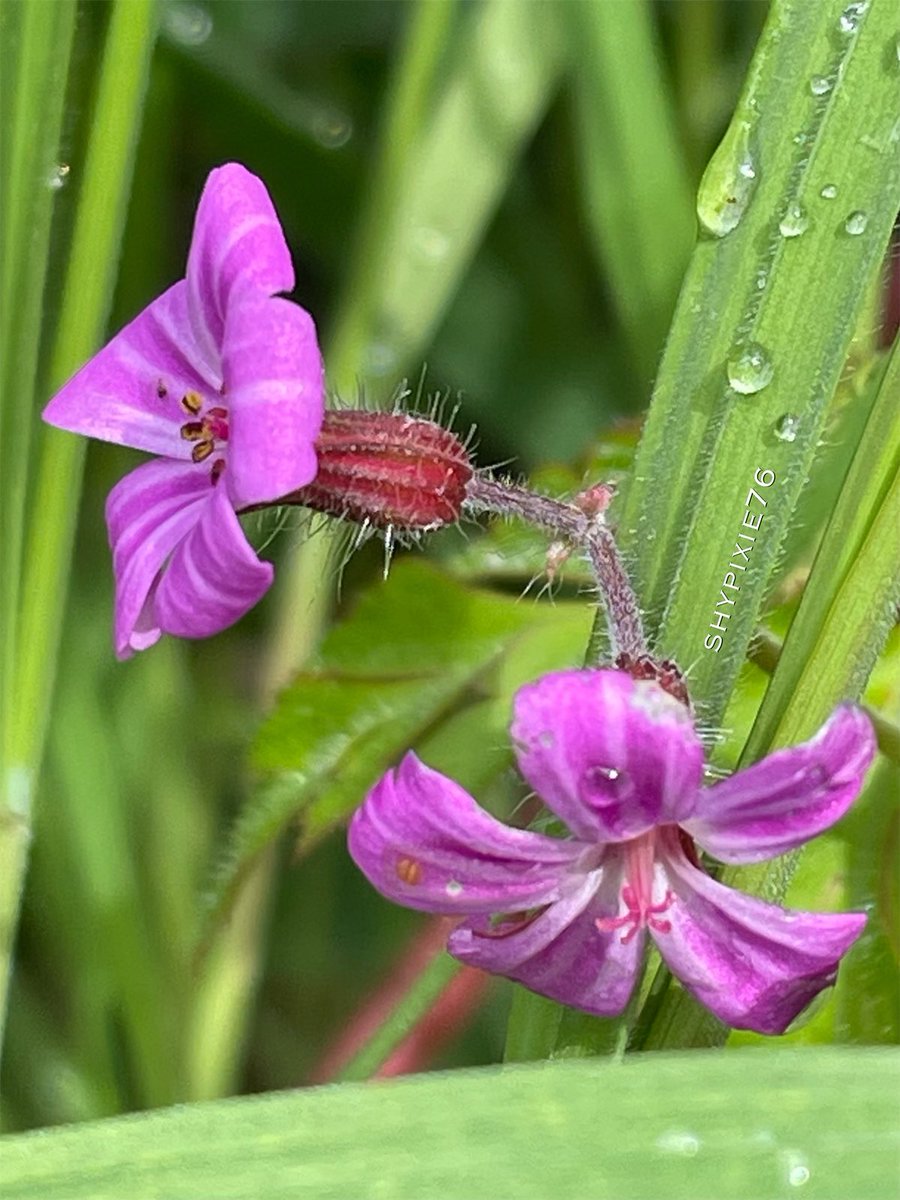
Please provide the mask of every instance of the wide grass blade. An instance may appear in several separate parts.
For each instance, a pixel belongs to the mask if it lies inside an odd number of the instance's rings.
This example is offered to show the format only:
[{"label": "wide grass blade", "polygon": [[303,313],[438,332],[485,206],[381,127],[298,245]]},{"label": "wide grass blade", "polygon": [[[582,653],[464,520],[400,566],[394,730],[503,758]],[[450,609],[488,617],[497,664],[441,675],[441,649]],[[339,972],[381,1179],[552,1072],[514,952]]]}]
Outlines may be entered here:
[{"label": "wide grass blade", "polygon": [[3,1193],[19,1200],[112,1200],[214,1196],[219,1200],[258,1195],[262,1178],[269,1193],[279,1197],[390,1195],[398,1200],[425,1200],[467,1195],[574,1200],[663,1195],[672,1200],[714,1196],[719,1200],[744,1200],[749,1195],[786,1196],[802,1189],[822,1200],[887,1194],[896,1173],[896,1051],[818,1049],[640,1056],[621,1065],[593,1061],[529,1065],[406,1079],[377,1085],[346,1085],[207,1104],[6,1139],[0,1172]]}]

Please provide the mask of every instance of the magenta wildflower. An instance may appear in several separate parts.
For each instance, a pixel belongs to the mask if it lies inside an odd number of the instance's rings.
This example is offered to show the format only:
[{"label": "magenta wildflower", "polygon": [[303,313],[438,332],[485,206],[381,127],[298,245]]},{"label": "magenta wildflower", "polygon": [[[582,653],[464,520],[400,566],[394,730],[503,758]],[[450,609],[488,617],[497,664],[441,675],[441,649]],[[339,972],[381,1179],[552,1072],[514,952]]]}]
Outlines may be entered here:
[{"label": "magenta wildflower", "polygon": [[530,785],[572,832],[567,840],[507,827],[482,810],[462,787],[409,755],[376,785],[352,820],[348,841],[352,856],[379,892],[411,908],[466,917],[450,936],[448,949],[463,962],[507,976],[552,999],[605,1017],[621,1012],[633,991],[648,930],[668,966],[688,990],[728,1025],[779,1034],[835,976],[839,959],[863,929],[865,915],[791,912],[716,883],[698,864],[694,843],[724,863],[753,863],[790,851],[836,822],[855,798],[875,748],[870,722],[860,710],[842,705],[810,742],[781,751],[713,786],[702,787],[704,752],[686,708],[656,684],[610,669],[550,674],[518,691],[512,729],[520,770]]},{"label": "magenta wildflower", "polygon": [[123,658],[154,643],[163,632],[185,637],[206,637],[231,625],[259,600],[273,579],[272,565],[259,559],[243,533],[236,511],[274,500],[310,482],[316,474],[315,440],[321,425],[324,401],[323,370],[312,318],[301,307],[274,295],[294,288],[294,274],[288,248],[269,195],[261,181],[237,163],[211,171],[198,206],[185,275],[129,323],[56,394],[43,413],[46,420],[67,430],[151,452],[159,457],[132,470],[109,494],[106,511],[116,582],[115,646]]}]

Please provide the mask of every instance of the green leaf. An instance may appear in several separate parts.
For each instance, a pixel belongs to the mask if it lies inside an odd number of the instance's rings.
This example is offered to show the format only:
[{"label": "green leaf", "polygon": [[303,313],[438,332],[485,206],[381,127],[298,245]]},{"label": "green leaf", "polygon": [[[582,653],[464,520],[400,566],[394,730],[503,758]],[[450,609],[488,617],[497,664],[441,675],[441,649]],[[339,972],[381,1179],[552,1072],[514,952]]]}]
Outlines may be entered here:
[{"label": "green leaf", "polygon": [[821,544],[799,606],[744,753],[744,761],[753,761],[774,744],[784,744],[812,732],[839,699],[858,697],[891,626],[900,592],[900,484],[900,407],[900,341],[894,349],[851,466]]},{"label": "green leaf", "polygon": [[[367,591],[349,618],[332,628],[312,669],[298,674],[260,730],[252,753],[255,767],[278,775],[252,799],[237,824],[229,856],[215,889],[214,914],[226,906],[254,858],[295,820],[302,821],[301,847],[306,848],[349,814],[372,784],[410,746],[423,739],[456,712],[493,696],[505,711],[522,672],[502,673],[503,662],[530,631],[545,630],[558,666],[576,661],[586,628],[586,608],[578,604],[554,609],[519,603],[513,598],[466,589],[424,562],[410,557],[395,565],[388,580]],[[470,747],[470,758],[477,759],[493,750],[489,735],[480,747]],[[529,652],[527,672],[539,648]]]},{"label": "green leaf", "polygon": [[[668,342],[623,518],[628,547],[638,551],[635,580],[661,651],[690,667],[693,693],[714,720],[720,716],[746,651],[784,535],[812,462],[826,407],[839,380],[858,319],[884,255],[897,209],[900,167],[894,144],[897,121],[895,23],[890,5],[857,6],[848,20],[842,0],[779,0],[773,6],[734,119],[701,184],[697,204],[704,235],[694,252]],[[705,646],[738,536],[754,537],[749,563],[738,562],[739,587],[718,652]],[[754,482],[757,470],[775,475],[769,488]],[[763,513],[758,534],[751,528]]]},{"label": "green leaf", "polygon": [[382,1084],[346,1085],[204,1104],[5,1139],[0,1169],[3,1193],[18,1200],[103,1200],[212,1197],[229,1200],[266,1193],[280,1197],[391,1196],[394,1200],[473,1195],[535,1200],[665,1195],[670,1200],[695,1200],[699,1196],[744,1200],[749,1195],[786,1196],[799,1189],[819,1200],[884,1195],[896,1173],[896,1087],[900,1058],[896,1052],[820,1049],[640,1056],[620,1065],[591,1061],[533,1065],[415,1077]]},{"label": "green leaf", "polygon": [[579,153],[586,214],[597,257],[609,279],[613,297],[639,373],[648,381],[654,372],[692,245],[694,221],[688,178],[655,39],[650,5],[644,0],[633,0],[628,4],[568,4],[564,9],[571,40]]}]

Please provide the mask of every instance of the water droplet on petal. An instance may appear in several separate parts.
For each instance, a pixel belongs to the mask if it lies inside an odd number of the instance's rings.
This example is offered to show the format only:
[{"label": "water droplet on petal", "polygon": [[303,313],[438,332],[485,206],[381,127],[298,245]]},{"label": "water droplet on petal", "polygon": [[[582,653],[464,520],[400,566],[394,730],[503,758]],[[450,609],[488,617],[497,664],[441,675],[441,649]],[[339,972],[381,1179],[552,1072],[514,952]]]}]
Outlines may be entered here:
[{"label": "water droplet on petal", "polygon": [[823,186],[820,192],[821,198],[829,200],[836,198],[838,191],[837,185],[832,184],[828,184]]},{"label": "water droplet on petal", "polygon": [[781,441],[791,443],[796,439],[800,424],[799,418],[793,414],[784,414],[776,423],[774,432],[777,439]]},{"label": "water droplet on petal", "polygon": [[838,21],[838,31],[846,36],[851,36],[857,33],[869,6],[869,0],[856,0],[856,2],[848,4],[841,14]]},{"label": "water droplet on petal", "polygon": [[750,122],[739,121],[732,124],[706,168],[697,194],[697,214],[704,231],[715,237],[725,236],[738,226],[749,205],[758,183],[758,170],[752,153]]},{"label": "water droplet on petal", "polygon": [[825,76],[819,75],[814,75],[810,81],[810,90],[814,96],[821,96],[826,94],[832,89],[832,81]]},{"label": "water droplet on petal", "polygon": [[548,730],[544,730],[538,736],[537,741],[540,746],[548,749],[554,747],[555,743],[555,738],[553,733]]},{"label": "water droplet on petal", "polygon": [[732,389],[742,395],[753,395],[764,389],[772,379],[774,372],[774,367],[766,350],[759,343],[749,342],[727,361],[727,376]]},{"label": "water droplet on petal", "polygon": [[615,768],[604,766],[593,766],[586,770],[582,778],[582,784],[590,801],[600,807],[617,803],[621,800],[623,789],[628,785],[628,778],[625,773]]},{"label": "water droplet on petal", "polygon": [[846,232],[852,236],[860,235],[864,232],[867,226],[868,220],[867,214],[860,210],[856,210],[849,214],[845,221],[844,226]]},{"label": "water droplet on petal", "polygon": [[206,42],[212,33],[213,21],[210,13],[199,5],[187,3],[167,5],[165,9],[164,26],[166,32],[172,39],[185,46],[198,46]]},{"label": "water droplet on petal", "polygon": [[449,880],[445,887],[446,894],[451,897],[458,897],[463,891],[463,885],[459,882],[455,880]]},{"label": "water droplet on petal", "polygon": [[809,219],[802,205],[796,201],[792,201],[788,206],[779,224],[779,230],[784,238],[792,238],[801,236],[809,226]]}]

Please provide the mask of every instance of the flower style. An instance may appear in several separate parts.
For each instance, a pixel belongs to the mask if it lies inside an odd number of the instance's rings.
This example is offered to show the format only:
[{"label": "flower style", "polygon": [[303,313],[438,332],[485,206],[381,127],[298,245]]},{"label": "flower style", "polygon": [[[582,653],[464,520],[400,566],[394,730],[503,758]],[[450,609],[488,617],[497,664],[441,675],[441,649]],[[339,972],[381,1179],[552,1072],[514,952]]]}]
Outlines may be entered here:
[{"label": "flower style", "polygon": [[324,404],[323,369],[312,318],[302,308],[274,294],[294,288],[294,272],[284,235],[264,184],[234,162],[211,171],[198,206],[184,280],[175,283],[125,327],[58,392],[43,412],[47,421],[68,430],[157,454],[122,479],[109,494],[106,511],[116,582],[115,646],[122,659],[156,642],[163,632],[185,637],[206,637],[231,625],[259,600],[273,580],[272,564],[259,560],[243,532],[236,512],[248,506],[270,502],[310,482],[316,474],[315,440],[321,424]]},{"label": "flower style", "polygon": [[753,863],[790,851],[833,824],[854,800],[875,747],[870,722],[860,710],[842,705],[810,742],[778,752],[721,782],[703,788],[703,751],[687,709],[653,682],[610,669],[553,673],[521,689],[516,696],[512,734],[522,775],[572,833],[567,840],[506,826],[483,811],[462,787],[409,755],[376,785],[354,817],[349,832],[350,854],[378,891],[411,908],[466,917],[452,933],[447,948],[460,960],[519,981],[534,991],[590,1013],[609,1017],[622,1011],[634,988],[648,930],[669,968],[698,999],[728,1025],[779,1034],[835,976],[839,959],[863,929],[865,915],[791,912],[716,883],[699,865],[694,842],[724,864]]}]

